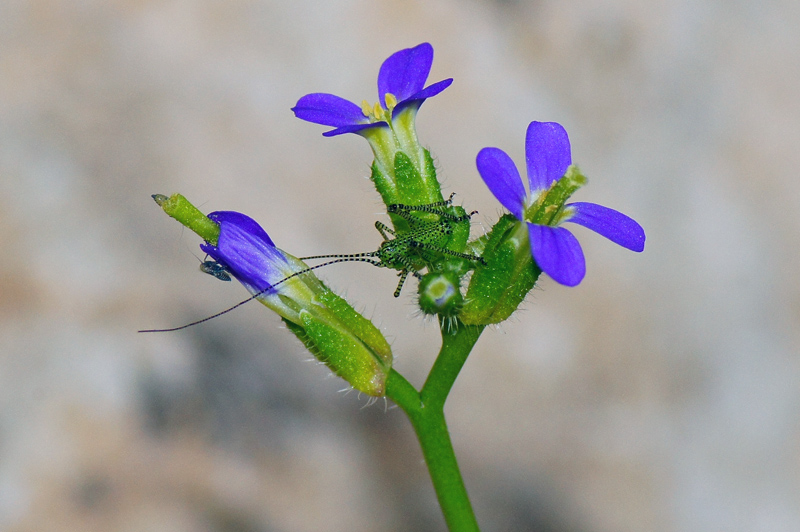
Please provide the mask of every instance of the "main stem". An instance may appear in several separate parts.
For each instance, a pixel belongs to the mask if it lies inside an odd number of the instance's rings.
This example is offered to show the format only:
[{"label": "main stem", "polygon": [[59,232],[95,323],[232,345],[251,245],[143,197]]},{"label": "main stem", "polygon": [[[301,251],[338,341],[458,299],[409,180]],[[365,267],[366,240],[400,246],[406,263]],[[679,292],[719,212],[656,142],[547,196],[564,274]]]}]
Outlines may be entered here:
[{"label": "main stem", "polygon": [[484,326],[467,326],[459,322],[457,329],[452,333],[442,331],[443,341],[440,352],[421,391],[417,391],[405,378],[394,370],[390,372],[386,385],[386,395],[406,412],[418,437],[427,466],[446,522],[451,532],[478,532],[479,528],[461,475],[449,435],[443,411],[445,401],[456,379]]}]

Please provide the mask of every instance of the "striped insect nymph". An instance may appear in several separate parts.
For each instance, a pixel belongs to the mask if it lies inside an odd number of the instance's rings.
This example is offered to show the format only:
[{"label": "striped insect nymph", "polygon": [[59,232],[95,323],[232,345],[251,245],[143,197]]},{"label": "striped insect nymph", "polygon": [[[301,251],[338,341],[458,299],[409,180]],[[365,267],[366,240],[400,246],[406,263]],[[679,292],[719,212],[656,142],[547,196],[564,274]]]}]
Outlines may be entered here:
[{"label": "striped insect nymph", "polygon": [[372,252],[344,255],[320,255],[300,258],[304,260],[331,258],[336,259],[317,266],[318,267],[339,262],[355,261],[367,262],[376,266],[398,270],[399,282],[393,296],[398,297],[409,274],[421,279],[420,271],[424,268],[430,269],[442,258],[452,259],[486,265],[481,257],[452,249],[454,233],[461,228],[464,242],[469,233],[469,220],[477,211],[468,214],[460,208],[452,206],[453,194],[446,200],[430,204],[413,206],[398,204],[389,205],[386,212],[397,221],[394,230],[378,220],[374,225],[384,239],[378,250]]}]

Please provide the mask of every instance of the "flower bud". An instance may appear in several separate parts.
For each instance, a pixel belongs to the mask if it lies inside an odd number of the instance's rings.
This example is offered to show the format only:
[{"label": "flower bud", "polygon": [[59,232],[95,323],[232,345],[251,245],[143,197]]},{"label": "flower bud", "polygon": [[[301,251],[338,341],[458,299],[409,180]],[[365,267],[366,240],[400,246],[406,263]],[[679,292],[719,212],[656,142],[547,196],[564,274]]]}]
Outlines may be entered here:
[{"label": "flower bud", "polygon": [[226,211],[214,212],[205,217],[181,195],[169,197],[157,195],[153,198],[168,214],[195,231],[207,241],[200,248],[216,261],[224,271],[239,280],[256,299],[281,316],[287,326],[317,358],[356,389],[372,396],[383,396],[387,377],[391,368],[393,358],[390,346],[379,330],[367,319],[354,310],[345,300],[332,292],[313,274],[305,263],[277,248],[264,230],[252,219],[241,213]]},{"label": "flower bud", "polygon": [[460,290],[460,280],[457,274],[451,270],[442,272],[432,272],[424,275],[419,284],[419,305],[422,311],[428,314],[450,317],[457,315],[463,304],[463,297]]},{"label": "flower bud", "polygon": [[281,316],[289,328],[319,360],[357,389],[370,395],[383,396],[386,377],[391,367],[392,355],[389,345],[378,329],[368,320],[356,312],[346,301],[329,290],[308,268],[303,262],[275,247],[268,235],[255,221],[240,213],[223,211],[209,214],[209,219],[220,224],[218,245],[202,244],[202,250],[228,269],[258,300]]}]

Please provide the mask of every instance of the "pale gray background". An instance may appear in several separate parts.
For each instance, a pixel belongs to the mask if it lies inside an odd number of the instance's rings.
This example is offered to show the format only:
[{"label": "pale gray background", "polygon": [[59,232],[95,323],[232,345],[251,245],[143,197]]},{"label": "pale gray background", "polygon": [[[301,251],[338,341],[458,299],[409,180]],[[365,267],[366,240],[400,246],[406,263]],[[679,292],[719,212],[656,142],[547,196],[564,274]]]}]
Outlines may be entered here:
[{"label": "pale gray background", "polygon": [[[430,82],[453,76],[454,86],[424,105],[418,123],[421,138],[434,152],[445,187],[468,209],[478,209],[476,235],[502,212],[474,170],[474,156],[483,146],[499,146],[522,163],[524,131],[531,119],[560,121],[572,135],[573,155],[591,181],[576,199],[610,205],[642,222],[648,237],[645,254],[633,254],[579,228],[589,268],[585,282],[571,290],[546,279],[508,324],[485,332],[455,388],[447,408],[453,436],[480,522],[486,531],[800,531],[800,245],[800,82],[800,3],[793,0],[693,1],[274,1],[60,2],[4,0],[0,5],[0,290],[0,529],[15,531],[307,531],[440,530],[444,527],[410,427],[399,411],[371,406],[313,362],[275,316],[256,304],[199,327],[175,334],[136,335],[138,328],[175,326],[213,313],[243,298],[245,290],[197,273],[198,239],[160,212],[149,194],[182,192],[205,210],[237,209],[258,219],[280,246],[296,255],[373,250],[381,240],[372,225],[383,209],[367,178],[370,150],[357,135],[323,139],[324,128],[295,119],[289,109],[303,93],[319,91],[375,101],[377,67],[391,52],[429,40],[437,51]],[[320,275],[378,323],[393,342],[399,370],[420,385],[436,349],[436,327],[413,313],[414,282],[394,301],[395,274],[360,263],[332,266]]]}]

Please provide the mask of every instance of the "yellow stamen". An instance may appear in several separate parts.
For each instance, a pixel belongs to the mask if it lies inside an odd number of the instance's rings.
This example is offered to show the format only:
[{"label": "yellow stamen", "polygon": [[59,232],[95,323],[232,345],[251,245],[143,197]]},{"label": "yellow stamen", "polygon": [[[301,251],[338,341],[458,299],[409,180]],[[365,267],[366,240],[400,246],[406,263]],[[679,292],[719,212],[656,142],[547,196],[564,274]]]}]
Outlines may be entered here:
[{"label": "yellow stamen", "polygon": [[383,120],[384,118],[384,111],[382,107],[381,107],[379,103],[375,103],[374,107],[373,112],[374,117],[378,120]]},{"label": "yellow stamen", "polygon": [[361,110],[365,117],[370,117],[372,109],[368,101],[367,100],[363,100],[361,104]]},{"label": "yellow stamen", "polygon": [[391,111],[397,104],[397,99],[394,95],[390,93],[386,93],[385,98],[386,108]]}]

